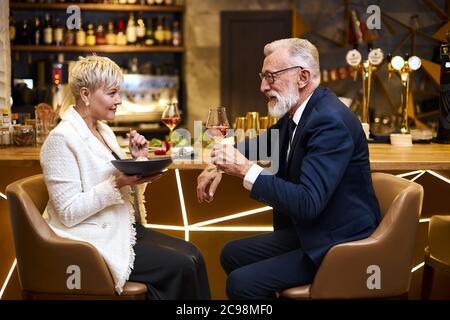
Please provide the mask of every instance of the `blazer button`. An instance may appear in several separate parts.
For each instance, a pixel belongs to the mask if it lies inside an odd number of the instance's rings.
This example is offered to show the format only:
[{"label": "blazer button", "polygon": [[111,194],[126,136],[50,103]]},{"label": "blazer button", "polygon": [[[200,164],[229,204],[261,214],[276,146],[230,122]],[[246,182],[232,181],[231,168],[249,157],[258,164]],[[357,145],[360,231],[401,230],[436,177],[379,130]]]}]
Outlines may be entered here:
[{"label": "blazer button", "polygon": [[103,223],[102,226],[103,229],[106,229],[107,225],[106,223]]}]

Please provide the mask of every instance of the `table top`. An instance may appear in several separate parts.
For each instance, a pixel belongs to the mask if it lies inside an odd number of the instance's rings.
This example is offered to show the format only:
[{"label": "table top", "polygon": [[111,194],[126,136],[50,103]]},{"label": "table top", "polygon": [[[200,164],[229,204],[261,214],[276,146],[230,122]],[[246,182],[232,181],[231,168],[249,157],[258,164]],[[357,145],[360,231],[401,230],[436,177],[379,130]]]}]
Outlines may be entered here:
[{"label": "table top", "polygon": [[[422,169],[439,170],[450,170],[450,145],[438,144],[415,144],[411,147],[403,147],[393,146],[389,144],[369,144],[371,169],[375,171],[406,170],[418,170]],[[0,149],[0,161],[39,161],[39,147],[10,147]],[[187,169],[203,169],[207,164],[200,161],[188,160],[183,160],[182,163],[173,163],[170,168]]]}]

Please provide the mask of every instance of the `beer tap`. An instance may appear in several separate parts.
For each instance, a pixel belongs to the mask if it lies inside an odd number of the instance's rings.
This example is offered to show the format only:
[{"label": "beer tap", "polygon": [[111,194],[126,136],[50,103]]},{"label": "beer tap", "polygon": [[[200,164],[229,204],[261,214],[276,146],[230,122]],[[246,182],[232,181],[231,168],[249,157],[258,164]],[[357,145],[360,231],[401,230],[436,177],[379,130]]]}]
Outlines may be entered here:
[{"label": "beer tap", "polygon": [[388,72],[395,73],[399,75],[401,82],[402,89],[401,98],[402,118],[402,122],[400,130],[400,134],[391,134],[391,144],[402,145],[407,146],[412,144],[412,137],[409,130],[408,121],[408,102],[410,91],[410,81],[412,72],[413,72],[419,69],[421,65],[421,60],[416,56],[411,56],[410,58],[408,53],[404,58],[400,56],[396,56],[392,58],[388,65]]},{"label": "beer tap", "polygon": [[381,64],[383,60],[384,56],[382,49],[377,48],[370,51],[366,60],[362,61],[362,57],[360,52],[355,49],[349,51],[346,56],[346,60],[349,65],[352,66],[355,72],[354,75],[354,81],[359,73],[361,74],[363,91],[362,103],[361,116],[361,122],[367,139],[369,139],[370,127],[369,107],[371,91],[371,85],[373,73],[377,70],[377,66]]}]

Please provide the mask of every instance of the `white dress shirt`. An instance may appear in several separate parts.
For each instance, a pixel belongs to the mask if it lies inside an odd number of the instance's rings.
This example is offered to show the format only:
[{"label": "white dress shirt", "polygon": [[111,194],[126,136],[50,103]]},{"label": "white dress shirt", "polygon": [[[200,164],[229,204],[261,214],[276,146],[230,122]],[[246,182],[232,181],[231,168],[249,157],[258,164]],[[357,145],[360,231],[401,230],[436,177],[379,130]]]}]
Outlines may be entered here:
[{"label": "white dress shirt", "polygon": [[[263,168],[257,164],[253,164],[246,174],[243,181],[243,185],[247,190],[251,190],[254,183],[258,177],[259,175],[263,170]],[[306,106],[312,95],[312,92],[299,107],[294,114],[292,118],[296,125],[296,126],[292,135],[292,140],[294,138],[297,126],[300,120]],[[288,157],[290,149],[289,151],[290,143],[289,145],[287,155]]]}]

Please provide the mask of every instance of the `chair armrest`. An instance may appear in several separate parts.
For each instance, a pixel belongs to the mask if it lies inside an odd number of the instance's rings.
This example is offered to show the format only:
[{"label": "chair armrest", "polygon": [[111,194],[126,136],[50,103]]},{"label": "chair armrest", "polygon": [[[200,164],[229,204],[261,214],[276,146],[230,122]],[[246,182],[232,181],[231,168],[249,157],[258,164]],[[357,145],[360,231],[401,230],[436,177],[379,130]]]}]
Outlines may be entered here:
[{"label": "chair armrest", "polygon": [[450,216],[439,215],[435,215],[431,217],[429,227],[428,244],[430,256],[445,265],[450,266]]}]

